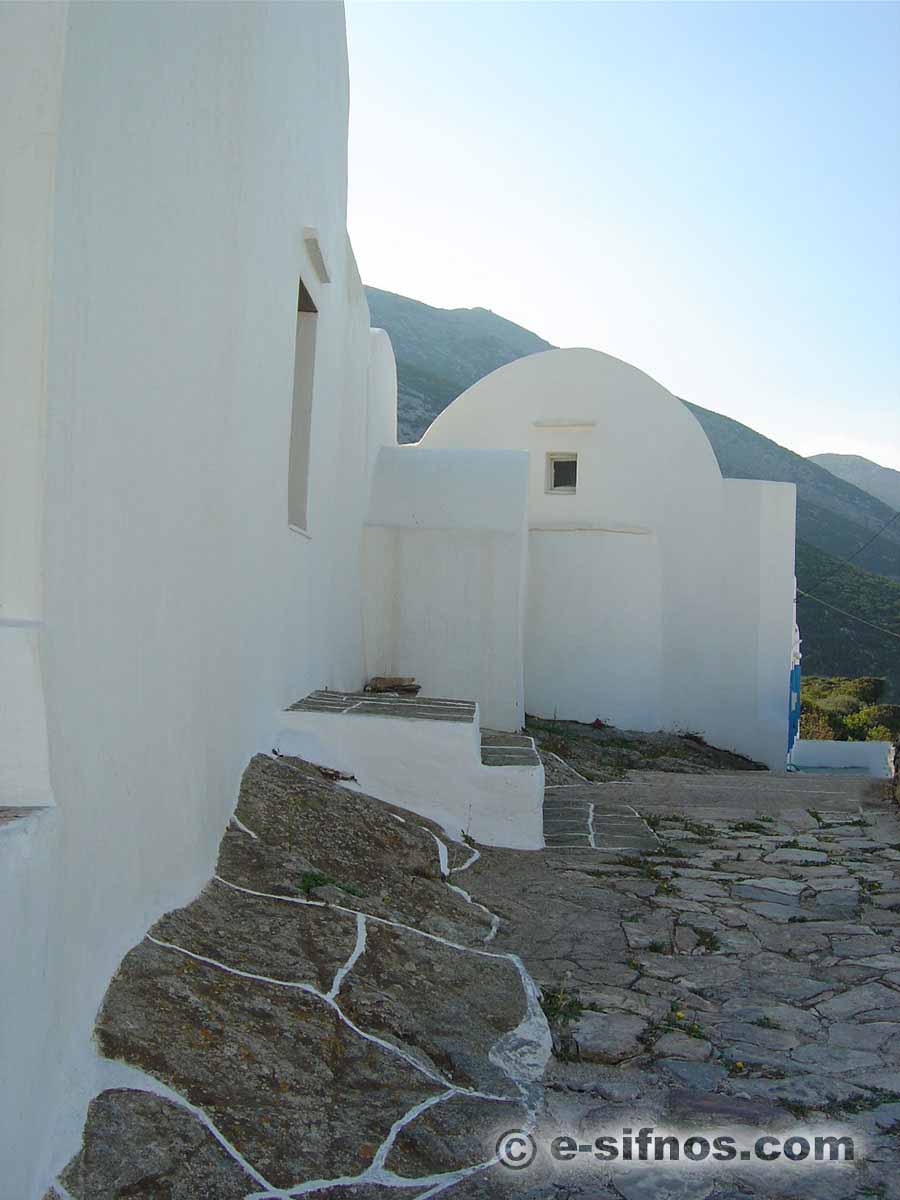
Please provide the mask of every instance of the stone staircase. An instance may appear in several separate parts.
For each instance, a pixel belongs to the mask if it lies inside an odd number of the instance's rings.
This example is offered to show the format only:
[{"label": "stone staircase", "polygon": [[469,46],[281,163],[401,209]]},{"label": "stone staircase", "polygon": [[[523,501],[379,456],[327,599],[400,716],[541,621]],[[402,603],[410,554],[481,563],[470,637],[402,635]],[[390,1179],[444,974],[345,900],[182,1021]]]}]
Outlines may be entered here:
[{"label": "stone staircase", "polygon": [[483,729],[481,735],[481,760],[484,765],[493,767],[508,766],[526,766],[537,767],[541,766],[541,760],[535,746],[534,739],[526,735],[504,733]]},{"label": "stone staircase", "polygon": [[531,737],[481,729],[479,707],[474,701],[374,693],[317,690],[279,713],[275,749],[280,755],[300,757],[343,773],[345,786],[404,807],[439,823],[453,839],[467,835],[481,844],[520,849],[543,848],[542,822],[544,769]]}]

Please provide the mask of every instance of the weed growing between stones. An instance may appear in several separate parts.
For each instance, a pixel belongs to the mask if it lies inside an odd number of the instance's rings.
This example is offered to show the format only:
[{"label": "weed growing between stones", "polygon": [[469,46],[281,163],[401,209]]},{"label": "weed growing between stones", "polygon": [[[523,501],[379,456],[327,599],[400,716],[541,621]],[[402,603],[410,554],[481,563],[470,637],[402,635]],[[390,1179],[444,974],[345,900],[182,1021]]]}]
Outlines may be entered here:
[{"label": "weed growing between stones", "polygon": [[305,897],[309,897],[313,890],[321,887],[332,886],[349,895],[362,897],[365,893],[354,884],[342,883],[327,875],[316,871],[309,871],[302,874],[299,880],[299,888]]},{"label": "weed growing between stones", "polygon": [[541,989],[541,1007],[548,1022],[552,1026],[561,1026],[578,1019],[582,1014],[584,1007],[577,993],[568,990],[563,984],[554,989]]},{"label": "weed growing between stones", "polygon": [[713,953],[721,948],[721,944],[717,936],[714,932],[706,930],[694,930],[698,940],[698,946],[708,953]]}]

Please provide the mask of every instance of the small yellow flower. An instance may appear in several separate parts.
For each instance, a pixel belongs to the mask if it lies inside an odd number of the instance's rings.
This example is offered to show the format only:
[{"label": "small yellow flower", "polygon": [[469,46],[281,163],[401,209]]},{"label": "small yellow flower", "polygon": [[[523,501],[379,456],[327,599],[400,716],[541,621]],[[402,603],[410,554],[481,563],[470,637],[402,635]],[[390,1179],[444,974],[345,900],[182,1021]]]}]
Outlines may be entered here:
[{"label": "small yellow flower", "polygon": [[735,1066],[738,1070],[742,1070],[744,1069],[744,1065],[743,1061],[736,1061]]},{"label": "small yellow flower", "polygon": [[684,1019],[685,1014],[684,1013],[684,1012],[679,1010],[675,1012],[676,1019],[680,1020]]}]

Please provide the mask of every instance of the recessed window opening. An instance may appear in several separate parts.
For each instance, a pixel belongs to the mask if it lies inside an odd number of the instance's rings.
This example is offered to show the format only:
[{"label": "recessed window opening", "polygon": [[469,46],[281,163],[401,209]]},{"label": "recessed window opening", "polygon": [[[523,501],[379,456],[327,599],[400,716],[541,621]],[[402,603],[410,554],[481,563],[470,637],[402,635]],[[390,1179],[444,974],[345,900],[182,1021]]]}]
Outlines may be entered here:
[{"label": "recessed window opening", "polygon": [[577,484],[577,453],[552,453],[547,455],[546,482],[546,491],[555,493],[570,494],[575,493]]},{"label": "recessed window opening", "polygon": [[302,279],[299,284],[295,350],[294,381],[289,456],[288,513],[290,526],[303,532],[308,532],[308,506],[310,445],[317,315],[317,309]]}]

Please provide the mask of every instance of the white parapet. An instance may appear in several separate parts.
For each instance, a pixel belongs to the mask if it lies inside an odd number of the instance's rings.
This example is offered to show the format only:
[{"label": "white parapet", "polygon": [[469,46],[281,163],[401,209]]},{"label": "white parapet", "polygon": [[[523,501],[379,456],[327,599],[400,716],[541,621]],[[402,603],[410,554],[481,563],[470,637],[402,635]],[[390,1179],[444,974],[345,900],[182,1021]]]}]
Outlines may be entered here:
[{"label": "white parapet", "polygon": [[275,747],[279,753],[297,756],[347,772],[356,778],[344,785],[434,820],[456,841],[465,834],[482,844],[527,850],[543,848],[542,816],[544,776],[543,765],[486,766],[481,761],[479,712],[475,705],[473,715],[463,721],[354,712],[338,709],[331,711],[290,710],[279,713]]},{"label": "white parapet", "polygon": [[790,756],[791,765],[800,770],[853,770],[865,773],[876,778],[890,778],[893,773],[894,745],[887,741],[847,741],[808,739],[798,739],[795,743]]}]

